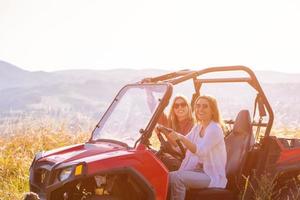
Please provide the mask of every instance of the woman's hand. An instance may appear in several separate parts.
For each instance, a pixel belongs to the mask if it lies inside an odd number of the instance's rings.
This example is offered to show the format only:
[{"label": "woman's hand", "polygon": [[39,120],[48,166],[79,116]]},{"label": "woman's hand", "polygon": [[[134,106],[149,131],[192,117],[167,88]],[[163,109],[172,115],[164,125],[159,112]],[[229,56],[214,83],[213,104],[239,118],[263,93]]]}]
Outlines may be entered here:
[{"label": "woman's hand", "polygon": [[156,127],[157,133],[163,133],[168,139],[172,139],[173,141],[180,140],[182,135],[179,134],[172,129],[170,128],[168,128],[162,125],[159,125]]},{"label": "woman's hand", "polygon": [[[176,132],[172,129],[161,125],[157,125],[155,130],[162,145],[163,146],[167,147],[165,148],[160,148],[163,149],[168,149],[164,151],[172,155],[176,158],[180,160],[182,160],[185,156],[185,150],[180,141],[183,136]],[[162,136],[162,134],[167,138],[168,142],[165,142],[165,141]],[[174,148],[178,148],[179,145],[180,151],[177,149]],[[169,144],[166,144],[167,143]]]},{"label": "woman's hand", "polygon": [[156,128],[158,134],[162,132],[171,143],[173,146],[177,147],[178,145],[176,141],[177,140],[178,140],[183,143],[184,146],[193,153],[195,153],[197,149],[196,145],[190,141],[182,135],[174,131],[174,130],[161,125],[158,125]]},{"label": "woman's hand", "polygon": [[177,140],[182,143],[185,147],[193,153],[195,153],[197,149],[196,145],[190,141],[182,135],[174,131],[174,130],[161,125],[158,125],[156,128],[158,134],[162,132],[171,143],[173,146],[177,147],[178,145],[176,141]]},{"label": "woman's hand", "polygon": [[166,136],[167,136],[174,131],[170,128],[168,128],[162,125],[158,125],[156,128],[156,129],[158,133],[162,133]]}]

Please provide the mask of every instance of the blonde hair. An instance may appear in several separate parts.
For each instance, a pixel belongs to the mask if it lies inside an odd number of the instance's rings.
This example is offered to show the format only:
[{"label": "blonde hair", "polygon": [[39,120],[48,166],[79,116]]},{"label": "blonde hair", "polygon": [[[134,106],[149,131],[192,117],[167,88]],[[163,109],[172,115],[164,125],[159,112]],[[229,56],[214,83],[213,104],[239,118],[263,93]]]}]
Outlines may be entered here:
[{"label": "blonde hair", "polygon": [[[205,99],[207,100],[212,111],[212,120],[215,122],[219,123],[224,131],[223,127],[224,129],[224,123],[219,110],[218,106],[217,101],[213,96],[207,95],[201,95],[203,96],[199,96],[195,101],[194,108],[195,111],[195,106],[199,99]],[[198,120],[197,115],[194,116],[196,116],[196,120],[199,121],[199,118]]]},{"label": "blonde hair", "polygon": [[188,108],[188,112],[187,116],[188,120],[194,123],[194,119],[192,114],[192,110],[190,105],[187,99],[184,95],[177,95],[173,100],[170,111],[168,117],[168,126],[174,130],[177,131],[179,130],[179,124],[178,120],[174,111],[174,105],[177,99],[182,99],[186,104]]}]

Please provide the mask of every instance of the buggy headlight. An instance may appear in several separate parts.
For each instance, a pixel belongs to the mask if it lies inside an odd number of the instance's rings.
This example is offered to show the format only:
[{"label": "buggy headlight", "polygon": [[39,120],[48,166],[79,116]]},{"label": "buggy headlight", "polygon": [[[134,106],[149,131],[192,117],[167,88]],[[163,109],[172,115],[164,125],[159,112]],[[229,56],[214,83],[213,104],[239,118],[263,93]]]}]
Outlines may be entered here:
[{"label": "buggy headlight", "polygon": [[82,162],[81,164],[79,164],[75,166],[70,166],[65,168],[60,171],[58,175],[58,179],[59,181],[63,181],[71,177],[72,176],[78,176],[82,175],[83,171],[84,164],[83,166]]},{"label": "buggy headlight", "polygon": [[63,181],[67,179],[71,176],[73,170],[73,166],[69,166],[71,167],[67,167],[62,170],[59,174],[58,179],[61,181]]}]

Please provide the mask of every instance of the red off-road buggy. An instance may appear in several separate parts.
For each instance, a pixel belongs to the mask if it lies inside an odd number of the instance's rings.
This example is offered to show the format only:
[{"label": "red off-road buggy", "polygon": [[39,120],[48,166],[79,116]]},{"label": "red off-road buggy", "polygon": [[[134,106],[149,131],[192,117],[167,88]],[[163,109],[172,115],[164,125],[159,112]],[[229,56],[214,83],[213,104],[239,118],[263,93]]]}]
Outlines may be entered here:
[{"label": "red off-road buggy", "polygon": [[[168,171],[177,167],[167,160],[165,155],[171,155],[175,158],[180,160],[181,155],[171,150],[163,138],[159,137],[161,145],[160,150],[154,148],[156,134],[152,134],[160,116],[167,106],[172,95],[174,87],[183,83],[190,83],[188,88],[193,89],[191,96],[192,102],[201,94],[203,86],[211,83],[218,84],[219,92],[224,92],[222,84],[233,83],[239,83],[246,84],[256,92],[256,96],[253,100],[252,118],[248,109],[243,109],[236,113],[235,120],[227,120],[226,122],[230,128],[226,134],[225,140],[228,155],[228,159],[226,168],[228,181],[226,189],[215,188],[199,189],[189,189],[186,199],[237,199],[245,182],[245,176],[249,180],[253,189],[259,186],[257,181],[261,175],[276,176],[276,183],[274,190],[282,188],[279,198],[286,199],[291,197],[298,188],[290,186],[292,182],[299,183],[300,165],[300,140],[279,138],[270,135],[274,117],[272,109],[255,75],[249,68],[242,66],[230,66],[228,67],[214,67],[196,71],[185,70],[146,79],[149,81],[127,85],[121,89],[95,128],[89,141],[85,143],[44,152],[37,153],[30,168],[30,190],[38,194],[41,199],[56,200],[62,199],[67,200],[117,200],[121,199],[128,200],[148,200],[152,199],[163,200],[168,199]],[[224,74],[242,72],[245,76],[226,77],[222,76],[207,76],[207,74],[216,74],[215,72]],[[250,188],[244,195],[243,199],[253,199]],[[149,91],[152,99],[149,104]],[[239,91],[236,96],[243,95]]]}]

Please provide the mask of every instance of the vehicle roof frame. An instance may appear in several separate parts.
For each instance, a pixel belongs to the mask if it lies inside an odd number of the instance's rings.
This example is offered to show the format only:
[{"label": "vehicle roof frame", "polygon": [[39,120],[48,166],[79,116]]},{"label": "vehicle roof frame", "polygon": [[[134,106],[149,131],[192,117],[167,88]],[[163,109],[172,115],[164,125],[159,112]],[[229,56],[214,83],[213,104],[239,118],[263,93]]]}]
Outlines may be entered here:
[{"label": "vehicle roof frame", "polygon": [[[254,89],[255,89],[258,94],[261,98],[263,104],[267,111],[268,115],[268,121],[269,122],[265,123],[266,128],[264,136],[269,136],[270,134],[274,119],[274,114],[269,102],[256,76],[253,71],[249,68],[241,65],[235,66],[225,66],[211,67],[200,70],[183,70],[166,74],[160,76],[148,78],[151,82],[158,82],[160,81],[169,83],[173,85],[176,85],[180,83],[188,80],[193,79],[195,91],[196,93],[199,87],[200,90],[202,83],[238,83],[243,82],[247,83]],[[222,78],[216,78],[198,79],[199,76],[206,74],[217,72],[224,72],[227,71],[242,71],[248,73],[249,77]]]}]

